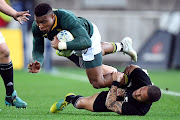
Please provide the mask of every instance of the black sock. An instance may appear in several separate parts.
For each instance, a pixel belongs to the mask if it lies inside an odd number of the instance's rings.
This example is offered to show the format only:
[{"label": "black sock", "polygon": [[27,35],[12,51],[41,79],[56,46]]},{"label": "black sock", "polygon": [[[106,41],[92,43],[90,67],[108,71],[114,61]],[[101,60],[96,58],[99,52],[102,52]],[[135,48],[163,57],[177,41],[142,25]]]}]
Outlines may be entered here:
[{"label": "black sock", "polygon": [[123,51],[123,44],[121,42],[121,46],[122,46],[120,51]]},{"label": "black sock", "polygon": [[6,90],[6,94],[7,96],[11,96],[13,91],[14,91],[13,75],[13,66],[11,61],[10,63],[4,64],[0,64],[0,72],[2,79],[3,79]]},{"label": "black sock", "polygon": [[66,101],[72,103],[75,108],[76,106],[76,104],[80,97],[84,97],[83,96],[77,95],[78,96],[72,95],[66,97]]}]

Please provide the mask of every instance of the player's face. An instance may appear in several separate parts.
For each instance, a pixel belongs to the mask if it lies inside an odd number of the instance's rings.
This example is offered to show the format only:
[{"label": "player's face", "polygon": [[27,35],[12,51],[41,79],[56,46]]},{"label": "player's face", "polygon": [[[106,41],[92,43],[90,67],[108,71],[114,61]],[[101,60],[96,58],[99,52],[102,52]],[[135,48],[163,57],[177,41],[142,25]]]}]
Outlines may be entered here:
[{"label": "player's face", "polygon": [[49,14],[38,17],[35,16],[34,18],[38,27],[39,27],[40,31],[41,31],[45,33],[51,32],[50,31],[54,23],[55,19],[54,14],[52,13],[50,14]]},{"label": "player's face", "polygon": [[148,88],[149,87],[146,86],[142,87],[134,91],[132,95],[134,99],[138,100],[140,102],[146,102],[148,99],[148,92],[147,94],[148,90]]}]

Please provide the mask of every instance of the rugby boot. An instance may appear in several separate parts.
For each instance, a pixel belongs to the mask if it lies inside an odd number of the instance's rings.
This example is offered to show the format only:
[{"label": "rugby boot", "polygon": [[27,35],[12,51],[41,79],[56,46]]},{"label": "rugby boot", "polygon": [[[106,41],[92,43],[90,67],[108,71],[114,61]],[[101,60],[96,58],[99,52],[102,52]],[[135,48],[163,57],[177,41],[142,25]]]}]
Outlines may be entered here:
[{"label": "rugby boot", "polygon": [[133,62],[137,62],[137,52],[133,49],[132,44],[132,39],[128,37],[126,37],[121,41],[122,47],[121,53],[122,52],[124,52],[124,54],[128,54],[131,58]]},{"label": "rugby boot", "polygon": [[65,109],[65,107],[70,103],[66,101],[66,98],[66,97],[72,95],[76,95],[73,93],[68,93],[65,97],[64,99],[62,99],[58,102],[56,102],[51,106],[50,111],[52,113],[60,112]]},{"label": "rugby boot", "polygon": [[27,103],[18,97],[17,94],[16,90],[14,90],[11,96],[7,96],[6,94],[5,103],[7,107],[7,105],[10,106],[15,106],[17,108],[26,108],[27,107]]}]

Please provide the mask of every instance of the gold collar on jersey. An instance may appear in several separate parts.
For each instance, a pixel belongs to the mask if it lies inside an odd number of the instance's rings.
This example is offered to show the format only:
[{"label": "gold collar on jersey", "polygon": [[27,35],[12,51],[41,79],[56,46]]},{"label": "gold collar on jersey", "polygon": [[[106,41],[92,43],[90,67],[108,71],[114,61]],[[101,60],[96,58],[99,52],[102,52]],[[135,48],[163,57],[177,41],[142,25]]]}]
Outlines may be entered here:
[{"label": "gold collar on jersey", "polygon": [[52,31],[57,25],[57,16],[55,14],[55,22],[51,30]]}]

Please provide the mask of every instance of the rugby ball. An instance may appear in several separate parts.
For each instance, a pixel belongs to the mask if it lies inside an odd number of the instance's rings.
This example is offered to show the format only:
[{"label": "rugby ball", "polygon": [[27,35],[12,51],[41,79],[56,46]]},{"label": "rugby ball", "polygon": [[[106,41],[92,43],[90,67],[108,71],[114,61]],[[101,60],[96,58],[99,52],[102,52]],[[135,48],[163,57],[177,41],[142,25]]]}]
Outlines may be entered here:
[{"label": "rugby ball", "polygon": [[[61,31],[57,34],[58,41],[59,40],[61,42],[68,42],[74,40],[74,38],[72,34],[68,31],[67,30],[63,30]],[[69,57],[70,56],[73,54],[73,50],[56,50],[56,54],[59,56]]]}]

